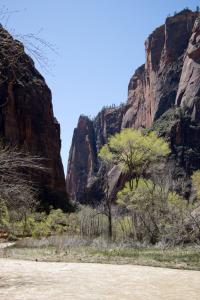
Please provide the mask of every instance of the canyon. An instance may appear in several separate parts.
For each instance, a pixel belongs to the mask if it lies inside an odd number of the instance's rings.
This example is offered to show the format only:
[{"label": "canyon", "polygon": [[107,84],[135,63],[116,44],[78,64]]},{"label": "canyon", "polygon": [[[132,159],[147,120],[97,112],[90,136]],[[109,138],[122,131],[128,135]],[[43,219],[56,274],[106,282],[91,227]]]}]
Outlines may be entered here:
[{"label": "canyon", "polygon": [[[93,120],[82,114],[74,131],[68,162],[66,182],[60,152],[61,145],[60,132],[60,126],[53,113],[52,98],[51,92],[44,79],[35,67],[33,60],[26,54],[22,43],[14,39],[1,25],[0,30],[1,49],[0,54],[0,133],[3,142],[36,155],[43,157],[49,170],[48,175],[40,174],[31,174],[32,180],[38,184],[40,192],[41,206],[46,209],[51,206],[65,210],[70,210],[69,198],[82,203],[98,203],[103,198],[105,183],[104,170],[97,154],[102,146],[108,142],[109,137],[125,128],[131,128],[157,131],[160,136],[164,136],[170,144],[171,152],[166,167],[172,173],[172,177],[184,179],[185,186],[181,189],[186,198],[190,197],[191,187],[190,177],[193,171],[200,168],[200,144],[199,140],[200,128],[200,26],[199,13],[184,8],[184,10],[166,19],[165,24],[154,30],[145,41],[146,62],[137,69],[130,80],[128,87],[128,100],[119,106],[104,107]],[[114,198],[119,188],[123,186],[125,179],[119,168],[113,167],[109,173],[109,180],[110,194]]]}]

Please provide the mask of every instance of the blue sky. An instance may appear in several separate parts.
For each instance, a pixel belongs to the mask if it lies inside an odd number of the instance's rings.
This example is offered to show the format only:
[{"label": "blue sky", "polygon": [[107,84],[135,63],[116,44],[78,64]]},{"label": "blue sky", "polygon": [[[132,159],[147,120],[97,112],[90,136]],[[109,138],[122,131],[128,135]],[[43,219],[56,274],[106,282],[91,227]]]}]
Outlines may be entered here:
[{"label": "blue sky", "polygon": [[56,1],[46,0],[37,0],[33,1],[21,0],[16,1],[7,0],[1,1],[1,5],[18,12],[12,14],[7,22],[7,28],[21,34],[36,33],[41,29],[40,36],[49,42],[54,43],[59,55],[47,50],[47,54],[50,64],[50,72],[46,74],[44,70],[40,70],[52,91],[54,112],[61,125],[62,153],[63,164],[66,170],[69,149],[73,132],[80,114],[94,116],[104,105],[117,104],[126,100],[128,82],[135,69],[145,61],[144,48],[144,42],[148,35],[158,26],[164,23],[166,16],[187,7],[194,9],[200,5],[200,1],[190,0],[155,0],[151,1],[147,0],[136,1],[132,0],[60,0]]}]

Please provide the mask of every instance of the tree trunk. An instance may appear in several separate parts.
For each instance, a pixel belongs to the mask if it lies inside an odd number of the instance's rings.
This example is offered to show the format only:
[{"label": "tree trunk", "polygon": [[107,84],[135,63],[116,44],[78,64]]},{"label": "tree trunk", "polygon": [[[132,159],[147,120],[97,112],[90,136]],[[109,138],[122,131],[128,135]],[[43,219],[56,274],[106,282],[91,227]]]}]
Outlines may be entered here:
[{"label": "tree trunk", "polygon": [[111,242],[113,236],[112,221],[112,216],[111,207],[109,207],[108,212],[108,237]]}]

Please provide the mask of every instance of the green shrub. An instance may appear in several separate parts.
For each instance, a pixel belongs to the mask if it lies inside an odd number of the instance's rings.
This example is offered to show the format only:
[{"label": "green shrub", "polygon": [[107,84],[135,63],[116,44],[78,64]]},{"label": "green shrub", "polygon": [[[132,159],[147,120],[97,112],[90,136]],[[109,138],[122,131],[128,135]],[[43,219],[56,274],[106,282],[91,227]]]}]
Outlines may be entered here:
[{"label": "green shrub", "polygon": [[161,136],[165,135],[170,132],[170,131],[172,127],[177,121],[177,120],[181,119],[184,113],[180,108],[171,108],[165,112],[158,120],[154,121],[150,129],[146,130],[149,132],[150,131],[155,131],[161,135]]}]

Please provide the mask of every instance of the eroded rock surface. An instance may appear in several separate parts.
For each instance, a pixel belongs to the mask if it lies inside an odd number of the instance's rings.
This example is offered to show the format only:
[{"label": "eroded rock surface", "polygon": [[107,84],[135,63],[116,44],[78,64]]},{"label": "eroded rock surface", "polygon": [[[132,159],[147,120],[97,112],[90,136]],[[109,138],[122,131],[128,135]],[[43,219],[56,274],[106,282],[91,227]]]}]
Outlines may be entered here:
[{"label": "eroded rock surface", "polygon": [[[199,140],[200,132],[200,27],[199,14],[186,9],[172,17],[167,18],[165,24],[156,29],[147,39],[145,43],[146,59],[145,64],[138,68],[129,83],[128,90],[128,99],[125,104],[112,110],[108,109],[103,110],[95,119],[92,123],[95,133],[94,138],[91,142],[99,150],[100,146],[107,142],[108,137],[126,127],[141,128],[152,128],[167,138],[171,145],[172,153],[168,163],[170,169],[173,164],[175,176],[185,177],[190,176],[193,170],[200,167],[200,144]],[[102,193],[103,185],[101,166],[98,163],[97,157],[95,157],[96,172],[93,170],[92,178],[86,168],[82,170],[86,179],[83,184],[81,189],[86,191],[85,196],[87,198],[88,192],[94,191],[89,194],[90,199]],[[77,166],[74,162],[74,157],[70,156],[68,168],[67,185],[70,183],[73,193],[69,190],[71,197],[80,202],[79,193],[79,187],[78,182],[82,182],[81,177],[74,179],[73,174],[75,174]],[[113,180],[113,174],[109,182],[113,187],[112,195],[123,182],[122,177],[117,174]],[[74,136],[73,138],[71,153],[76,144]],[[83,155],[83,150],[81,147],[80,151]]]},{"label": "eroded rock surface", "polygon": [[47,207],[51,205],[65,209],[67,208],[67,198],[64,174],[60,153],[61,142],[60,137],[60,126],[53,113],[52,100],[51,92],[40,73],[36,69],[32,60],[24,51],[23,45],[18,41],[13,39],[11,35],[0,25],[0,118],[0,135],[2,139],[12,145],[17,146],[35,155],[39,155],[45,158],[46,164],[49,169],[49,174],[31,174],[32,179],[40,186],[41,197],[41,203],[43,207]]}]

